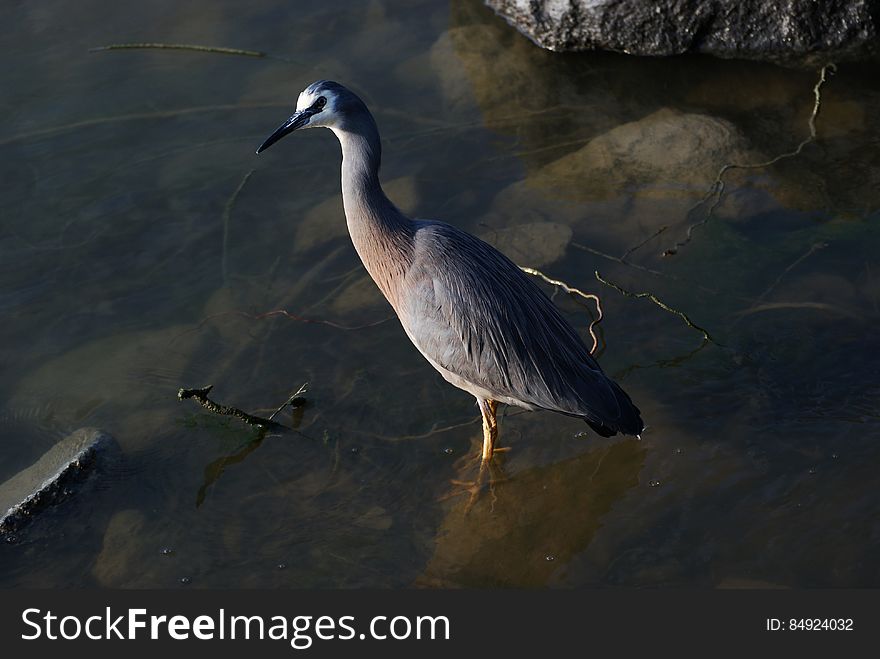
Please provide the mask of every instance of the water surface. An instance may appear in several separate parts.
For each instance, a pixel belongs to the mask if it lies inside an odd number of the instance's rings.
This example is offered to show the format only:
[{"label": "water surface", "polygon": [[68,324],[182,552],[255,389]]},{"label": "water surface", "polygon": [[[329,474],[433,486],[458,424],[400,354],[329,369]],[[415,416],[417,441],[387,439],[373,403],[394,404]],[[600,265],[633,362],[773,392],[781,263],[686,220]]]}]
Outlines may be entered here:
[{"label": "water surface", "polygon": [[[3,35],[0,174],[0,480],[14,475],[74,428],[97,425],[115,435],[125,457],[95,487],[58,507],[0,548],[0,587],[125,587],[690,586],[877,587],[880,583],[877,480],[880,384],[880,80],[876,63],[841,65],[822,87],[814,141],[772,165],[727,171],[721,201],[701,204],[723,165],[766,163],[807,139],[818,71],[696,57],[649,60],[606,54],[556,54],[540,51],[475,0],[323,3],[156,2],[124,5],[97,0],[14,4]],[[390,197],[413,215],[443,219],[496,243],[520,263],[603,297],[599,360],[639,404],[649,428],[641,439],[586,436],[582,422],[553,414],[506,411],[495,485],[467,514],[449,481],[466,475],[480,431],[472,398],[446,384],[413,348],[362,268],[346,234],[339,196],[339,148],[327,130],[294,135],[258,158],[254,149],[289,113],[301,88],[318,77],[340,80],[361,93],[375,114],[384,138],[383,179]],[[178,387],[213,384],[219,401],[266,414],[308,380],[309,406],[284,421],[298,432],[260,436],[255,430],[175,400]],[[146,40],[265,50],[270,59],[175,51],[87,52],[93,46]],[[648,299],[629,298],[595,280],[594,271],[628,291],[651,293],[708,331],[712,341]],[[554,299],[586,335],[590,309],[559,292]]]}]

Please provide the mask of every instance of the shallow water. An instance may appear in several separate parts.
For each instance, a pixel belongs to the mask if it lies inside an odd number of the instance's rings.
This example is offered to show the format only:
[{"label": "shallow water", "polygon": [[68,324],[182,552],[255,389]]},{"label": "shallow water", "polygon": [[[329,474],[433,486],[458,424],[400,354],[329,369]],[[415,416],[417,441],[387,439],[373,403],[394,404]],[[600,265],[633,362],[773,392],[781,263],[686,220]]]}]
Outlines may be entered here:
[{"label": "shallow water", "polygon": [[[345,9],[320,3],[155,2],[124,6],[99,1],[16,5],[3,36],[0,218],[0,480],[26,467],[71,429],[97,425],[116,436],[125,458],[79,495],[56,507],[0,548],[0,587],[122,586],[126,587],[685,586],[878,587],[880,579],[877,473],[880,437],[880,78],[877,64],[844,64],[823,85],[814,141],[770,166],[728,170],[719,204],[700,204],[724,164],[766,163],[808,138],[818,72],[706,58],[638,59],[606,54],[559,55],[540,51],[475,0],[352,3]],[[355,87],[373,109],[384,138],[383,180],[392,199],[416,216],[441,218],[494,241],[519,262],[602,297],[600,364],[632,394],[649,426],[642,439],[583,436],[583,423],[554,414],[506,412],[495,484],[465,516],[463,497],[447,498],[480,434],[472,398],[448,385],[418,356],[363,270],[346,234],[339,198],[339,146],[326,130],[292,136],[257,159],[253,149],[287,116],[300,89],[316,78],[334,78]],[[258,438],[254,430],[175,399],[178,387],[213,383],[218,401],[267,414],[307,380],[309,405],[284,421],[298,432]],[[87,52],[93,46],[140,41],[196,43],[262,50],[278,59],[173,51]],[[646,298],[628,298],[594,278],[595,271],[626,290],[651,293],[708,331],[713,341]],[[555,299],[586,336],[590,309],[559,293]],[[260,315],[282,308],[297,318]]]}]

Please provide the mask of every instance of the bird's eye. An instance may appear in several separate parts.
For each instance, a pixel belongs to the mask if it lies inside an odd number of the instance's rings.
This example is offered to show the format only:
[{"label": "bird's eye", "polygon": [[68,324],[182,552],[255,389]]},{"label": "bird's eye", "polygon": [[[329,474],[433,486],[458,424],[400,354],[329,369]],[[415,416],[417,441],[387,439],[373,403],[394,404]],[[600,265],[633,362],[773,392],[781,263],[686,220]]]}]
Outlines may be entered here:
[{"label": "bird's eye", "polygon": [[326,104],[326,98],[322,96],[317,99],[317,100],[314,105],[318,110],[323,109]]}]

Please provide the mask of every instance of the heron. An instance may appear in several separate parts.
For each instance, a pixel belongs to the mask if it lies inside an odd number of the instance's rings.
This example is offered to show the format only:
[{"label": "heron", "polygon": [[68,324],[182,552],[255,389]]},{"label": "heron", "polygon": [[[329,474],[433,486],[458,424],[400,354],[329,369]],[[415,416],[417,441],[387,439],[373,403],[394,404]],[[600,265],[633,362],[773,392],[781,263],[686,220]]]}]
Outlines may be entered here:
[{"label": "heron", "polygon": [[475,397],[482,419],[481,466],[492,460],[498,435],[497,412],[499,403],[534,410],[548,410],[584,420],[599,436],[638,435],[645,429],[639,410],[621,387],[604,373],[577,332],[543,291],[517,265],[486,242],[445,222],[409,218],[387,198],[380,184],[381,142],[377,124],[365,103],[357,95],[339,83],[322,79],[307,86],[298,96],[294,113],[257,148],[258,155],[293,131],[322,126],[334,132],[342,149],[341,183],[344,212],[351,240],[366,270],[394,310],[406,335],[426,360],[450,383]]}]

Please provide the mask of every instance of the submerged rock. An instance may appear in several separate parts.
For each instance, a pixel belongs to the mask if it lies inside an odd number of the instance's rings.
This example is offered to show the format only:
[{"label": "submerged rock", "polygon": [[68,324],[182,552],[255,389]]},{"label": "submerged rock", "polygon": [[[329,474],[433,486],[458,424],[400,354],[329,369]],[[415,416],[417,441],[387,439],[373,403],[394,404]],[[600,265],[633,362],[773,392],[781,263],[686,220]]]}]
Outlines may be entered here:
[{"label": "submerged rock", "polygon": [[749,161],[746,141],[732,124],[723,119],[701,114],[685,113],[669,108],[663,108],[637,121],[622,124],[590,141],[587,145],[547,165],[530,177],[529,185],[558,193],[573,199],[598,199],[623,193],[631,187],[655,186],[665,188],[675,196],[683,186],[703,190],[711,184],[719,170],[725,163]]},{"label": "submerged rock", "polygon": [[[584,146],[537,169],[499,193],[493,203],[487,222],[501,222],[500,218],[511,218],[518,221],[555,220],[574,228],[576,232],[600,232],[609,243],[621,239],[620,247],[643,240],[664,226],[670,229],[689,223],[689,211],[711,186],[721,167],[729,163],[747,163],[761,158],[750,150],[747,141],[732,123],[712,116],[664,108],[636,121],[623,123],[592,139]],[[741,183],[745,177],[743,170],[732,170],[724,177],[727,183]]]},{"label": "submerged rock", "polygon": [[569,226],[554,222],[536,222],[516,225],[494,230],[481,236],[482,239],[494,246],[517,264],[538,267],[550,264],[563,257],[572,237],[572,230]]},{"label": "submerged rock", "polygon": [[108,434],[95,428],[83,428],[71,434],[54,446],[32,465],[11,478],[0,486],[0,534],[12,533],[23,526],[31,518],[49,506],[59,502],[69,496],[71,486],[87,477],[98,465],[99,459],[116,447],[116,441]]},{"label": "submerged rock", "polygon": [[612,2],[600,0],[486,0],[487,4],[521,32],[545,49],[560,51],[608,50],[637,55],[664,56],[693,52],[705,53],[723,57],[767,60],[818,59],[839,59],[864,55],[873,50],[879,34],[877,18],[880,5],[876,0],[836,0],[829,2],[810,0],[672,0],[645,2],[638,0],[619,0]]}]

